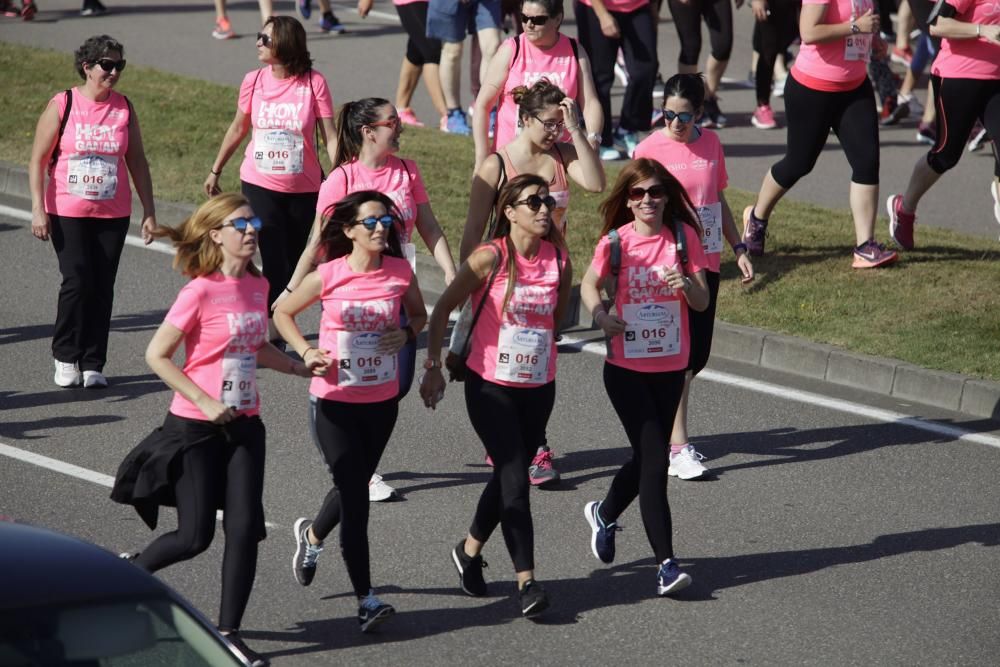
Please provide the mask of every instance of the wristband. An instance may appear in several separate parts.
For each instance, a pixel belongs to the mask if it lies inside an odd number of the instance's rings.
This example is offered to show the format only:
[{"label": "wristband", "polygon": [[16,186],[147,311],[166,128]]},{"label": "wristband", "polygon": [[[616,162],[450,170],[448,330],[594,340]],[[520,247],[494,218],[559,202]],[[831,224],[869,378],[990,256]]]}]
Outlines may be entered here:
[{"label": "wristband", "polygon": [[732,249],[735,254],[739,255],[739,251],[741,250],[745,253],[749,252],[746,244],[742,242],[732,245]]},{"label": "wristband", "polygon": [[307,347],[299,356],[303,361],[304,363],[305,357],[309,351],[315,350],[316,348],[309,346],[311,347]]},{"label": "wristband", "polygon": [[214,169],[210,169],[210,173],[219,177],[221,176],[221,170],[219,171],[215,171]]},{"label": "wristband", "polygon": [[589,141],[596,141],[600,142],[601,138],[601,134],[599,132],[595,132],[593,133],[587,134],[586,137]]},{"label": "wristband", "polygon": [[287,284],[284,290],[289,293],[293,293],[293,291],[289,286],[288,288]]},{"label": "wristband", "polygon": [[980,37],[981,37],[981,24],[976,23],[976,34],[977,38]]}]

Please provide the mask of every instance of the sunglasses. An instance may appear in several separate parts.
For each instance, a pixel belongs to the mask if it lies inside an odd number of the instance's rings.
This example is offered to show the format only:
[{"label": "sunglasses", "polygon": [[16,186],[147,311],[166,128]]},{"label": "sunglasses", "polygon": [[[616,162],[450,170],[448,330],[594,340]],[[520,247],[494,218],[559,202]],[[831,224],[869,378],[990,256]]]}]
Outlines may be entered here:
[{"label": "sunglasses", "polygon": [[354,221],[354,224],[364,226],[367,231],[374,231],[377,225],[381,225],[383,229],[388,229],[395,223],[395,218],[391,215],[387,214],[379,217],[370,216],[363,219]]},{"label": "sunglasses", "polygon": [[221,225],[219,228],[232,227],[237,231],[244,234],[248,227],[252,227],[256,233],[262,229],[262,220],[258,217],[255,216],[251,218],[243,217],[235,218]]},{"label": "sunglasses", "polygon": [[695,114],[691,112],[682,112],[678,113],[671,110],[664,110],[664,116],[667,122],[671,122],[676,118],[683,124],[689,124],[694,118]]},{"label": "sunglasses", "polygon": [[667,193],[666,188],[662,185],[654,185],[648,188],[633,187],[628,190],[628,198],[633,201],[641,201],[647,194],[652,199],[656,200],[664,198]]},{"label": "sunglasses", "polygon": [[260,42],[265,48],[270,48],[272,41],[270,35],[259,31],[256,35],[256,40]]},{"label": "sunglasses", "polygon": [[536,27],[540,27],[544,25],[549,21],[551,17],[547,15],[541,15],[529,16],[522,13],[520,17],[522,24],[530,24]]},{"label": "sunglasses", "polygon": [[533,118],[542,124],[544,131],[548,133],[553,133],[559,131],[561,132],[565,127],[565,121],[545,120],[533,115]]},{"label": "sunglasses", "polygon": [[120,72],[126,68],[126,60],[122,59],[120,60],[113,60],[109,58],[103,58],[92,62],[93,65],[98,65],[106,72],[112,72],[114,69]]},{"label": "sunglasses", "polygon": [[398,129],[401,123],[401,119],[398,116],[387,119],[366,124],[371,127],[387,127],[393,130]]},{"label": "sunglasses", "polygon": [[556,202],[555,198],[550,195],[542,196],[535,194],[533,194],[524,199],[514,202],[512,206],[525,205],[533,212],[538,212],[543,204],[544,204],[549,211],[552,211],[555,207]]}]

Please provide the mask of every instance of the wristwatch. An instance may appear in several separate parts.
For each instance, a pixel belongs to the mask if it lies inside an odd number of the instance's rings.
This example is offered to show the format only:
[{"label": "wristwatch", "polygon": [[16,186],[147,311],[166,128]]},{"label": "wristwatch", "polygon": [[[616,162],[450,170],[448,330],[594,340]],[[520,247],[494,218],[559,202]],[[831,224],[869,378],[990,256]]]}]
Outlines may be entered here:
[{"label": "wristwatch", "polygon": [[861,32],[860,28],[855,22],[851,22],[851,33],[853,34],[857,34]]},{"label": "wristwatch", "polygon": [[427,358],[423,363],[423,367],[425,370],[438,369],[442,369],[442,362],[438,359]]}]

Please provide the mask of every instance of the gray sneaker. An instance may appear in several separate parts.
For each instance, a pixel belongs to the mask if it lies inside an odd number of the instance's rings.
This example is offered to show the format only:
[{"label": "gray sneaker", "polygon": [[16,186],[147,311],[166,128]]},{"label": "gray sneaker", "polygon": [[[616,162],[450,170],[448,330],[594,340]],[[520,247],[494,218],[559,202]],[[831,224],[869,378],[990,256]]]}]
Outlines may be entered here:
[{"label": "gray sneaker", "polygon": [[303,586],[309,586],[314,578],[316,570],[316,562],[319,555],[323,550],[323,544],[314,545],[309,542],[307,532],[313,522],[306,518],[299,518],[294,525],[293,530],[297,544],[296,551],[293,560],[293,573],[299,584]]}]

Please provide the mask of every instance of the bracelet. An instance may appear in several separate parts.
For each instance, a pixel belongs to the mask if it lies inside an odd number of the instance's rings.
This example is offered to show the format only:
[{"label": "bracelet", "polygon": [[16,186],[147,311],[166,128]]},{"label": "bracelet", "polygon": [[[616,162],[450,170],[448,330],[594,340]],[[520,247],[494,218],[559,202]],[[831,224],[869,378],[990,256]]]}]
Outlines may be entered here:
[{"label": "bracelet", "polygon": [[305,357],[308,353],[310,351],[316,350],[316,348],[310,346],[305,349],[299,356],[304,362],[305,358]]},{"label": "bracelet", "polygon": [[732,245],[732,249],[735,254],[739,255],[739,251],[741,250],[745,253],[749,252],[746,244],[742,242]]},{"label": "bracelet", "polygon": [[293,293],[293,289],[292,289],[286,285],[286,286],[284,289],[285,291],[289,293]]},{"label": "bracelet", "polygon": [[577,125],[572,127],[567,126],[566,125],[565,130],[569,132],[573,132],[579,130],[581,126]]},{"label": "bracelet", "polygon": [[977,38],[980,37],[981,37],[981,24],[976,23],[976,34]]},{"label": "bracelet", "polygon": [[210,169],[210,173],[218,177],[221,176],[221,170],[219,171],[215,171],[214,169]]}]

